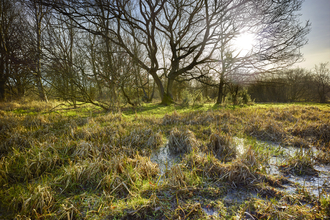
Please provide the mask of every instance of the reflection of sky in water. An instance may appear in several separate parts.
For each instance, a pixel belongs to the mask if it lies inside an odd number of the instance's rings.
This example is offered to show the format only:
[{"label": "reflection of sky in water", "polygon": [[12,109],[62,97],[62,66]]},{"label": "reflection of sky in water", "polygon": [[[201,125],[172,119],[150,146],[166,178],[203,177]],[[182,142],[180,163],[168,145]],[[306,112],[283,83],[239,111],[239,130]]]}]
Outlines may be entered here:
[{"label": "reflection of sky in water", "polygon": [[[330,166],[320,165],[315,165],[314,168],[319,172],[319,176],[295,176],[289,175],[288,180],[295,184],[296,183],[305,188],[309,192],[317,196],[322,195],[324,190],[328,195],[330,192]],[[180,160],[183,155],[181,154],[175,154],[171,153],[167,144],[167,142],[164,147],[159,148],[152,153],[150,158],[152,162],[156,162],[160,169],[160,174],[162,175],[174,165],[180,162]],[[272,156],[268,162],[268,166],[265,171],[270,175],[281,176],[282,174],[277,167],[285,162],[286,158],[281,156]],[[257,141],[258,143],[267,147],[275,147],[280,149],[284,151],[284,155],[289,156],[293,156],[301,151],[304,153],[310,149],[302,149],[294,147],[283,147],[276,143],[270,142],[261,141]],[[239,157],[247,151],[247,146],[245,143],[245,139],[236,137],[233,138]],[[234,200],[238,200],[245,199],[242,197],[246,197],[246,193],[241,195],[237,191],[233,192],[227,194],[225,199]],[[285,185],[285,191],[289,193],[295,193],[296,187],[292,184],[290,185]],[[210,209],[208,210],[203,208],[204,212],[208,215],[218,215],[218,213]],[[310,148],[314,154],[319,151],[315,148]]]},{"label": "reflection of sky in water", "polygon": [[209,216],[211,216],[218,217],[219,215],[219,213],[213,209],[211,208],[202,208],[202,209],[205,213],[206,214]]},{"label": "reflection of sky in water", "polygon": [[157,163],[160,169],[162,175],[163,174],[164,174],[166,170],[169,170],[172,166],[180,161],[180,157],[183,155],[178,154],[174,154],[170,152],[169,147],[166,143],[165,147],[160,147],[162,148],[157,149],[151,154],[150,159],[153,162]]},{"label": "reflection of sky in water", "polygon": [[245,140],[242,138],[235,137],[233,138],[234,144],[236,147],[238,155],[243,155],[245,152],[247,148],[246,147],[244,143]]},{"label": "reflection of sky in water", "polygon": [[[323,194],[323,190],[329,194],[330,192],[330,166],[320,165],[314,165],[314,169],[318,171],[319,175],[317,176],[297,176],[289,175],[288,180],[295,184],[298,184],[309,192],[318,197],[318,196]],[[278,176],[282,175],[277,166],[285,163],[286,158],[282,157],[271,157],[269,161],[269,166],[266,170],[268,174],[272,175],[276,175]],[[276,146],[280,148],[284,151],[284,155],[289,156],[295,156],[298,152],[307,153],[310,149],[313,154],[319,153],[315,146],[309,149],[293,147],[281,147],[280,145],[273,143],[268,143],[274,146]],[[292,185],[285,185],[286,188],[284,190],[289,193],[295,193],[297,188]]]},{"label": "reflection of sky in water", "polygon": [[[318,197],[320,195],[324,195],[324,193],[329,194],[330,192],[330,166],[323,166],[325,165],[317,166],[315,164],[314,169],[315,169],[320,172],[318,177],[314,176],[294,176],[290,175],[288,179],[290,181],[299,185],[304,188],[310,193]],[[294,193],[296,189],[295,187],[291,186],[286,186],[286,191],[290,193]]]}]

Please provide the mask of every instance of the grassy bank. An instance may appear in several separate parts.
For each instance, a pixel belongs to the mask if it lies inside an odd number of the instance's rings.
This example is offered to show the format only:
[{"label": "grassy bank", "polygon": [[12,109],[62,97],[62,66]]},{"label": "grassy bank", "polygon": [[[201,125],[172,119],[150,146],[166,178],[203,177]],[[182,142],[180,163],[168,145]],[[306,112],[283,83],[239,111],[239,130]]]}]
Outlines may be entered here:
[{"label": "grassy bank", "polygon": [[[295,193],[290,193],[285,190],[285,184],[291,184],[286,176],[319,175],[314,165],[325,165],[330,163],[330,107],[326,105],[300,104],[259,104],[243,107],[204,105],[191,107],[147,105],[134,109],[124,108],[119,111],[107,113],[86,104],[75,110],[60,103],[41,104],[37,102],[27,103],[1,103],[0,108],[0,207],[0,219],[183,219],[233,219],[244,218],[265,219],[320,219],[329,217],[330,203],[329,191],[326,186],[320,189],[320,195],[316,196],[306,191],[303,186],[295,186]],[[154,161],[150,157],[156,149],[163,147],[165,143],[169,143],[169,149],[173,155],[180,155],[178,163],[164,170]],[[289,146],[305,149],[303,153],[292,155],[284,155],[282,150],[262,144],[258,141],[276,142],[284,147]],[[266,171],[272,156],[283,156],[285,161],[279,166],[282,175],[273,175]],[[245,150],[241,155],[234,146],[235,138],[242,138]],[[308,150],[312,145],[319,150],[316,154]]]}]

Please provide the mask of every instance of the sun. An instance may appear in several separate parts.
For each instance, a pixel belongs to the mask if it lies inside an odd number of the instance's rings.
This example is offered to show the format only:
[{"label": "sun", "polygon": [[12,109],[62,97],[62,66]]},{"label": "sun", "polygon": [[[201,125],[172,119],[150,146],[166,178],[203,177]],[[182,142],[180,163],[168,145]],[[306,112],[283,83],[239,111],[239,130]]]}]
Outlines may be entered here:
[{"label": "sun", "polygon": [[240,52],[240,54],[244,55],[248,53],[252,50],[255,43],[255,35],[251,33],[243,33],[234,38],[233,43],[233,48],[238,52]]}]

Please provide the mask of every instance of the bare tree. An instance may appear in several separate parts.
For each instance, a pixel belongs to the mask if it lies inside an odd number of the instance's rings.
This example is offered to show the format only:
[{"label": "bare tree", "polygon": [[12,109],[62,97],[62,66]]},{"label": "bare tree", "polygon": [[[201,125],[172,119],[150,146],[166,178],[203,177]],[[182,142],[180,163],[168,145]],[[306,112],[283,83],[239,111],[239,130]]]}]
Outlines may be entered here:
[{"label": "bare tree", "polygon": [[13,41],[12,41],[15,37],[16,33],[15,29],[17,24],[15,26],[15,21],[19,15],[15,12],[14,8],[15,8],[14,2],[8,1],[0,1],[0,14],[1,18],[0,29],[0,101],[3,101],[5,98],[5,87],[10,75],[10,67],[11,61],[10,57],[13,50],[12,45],[13,47]]},{"label": "bare tree", "polygon": [[314,69],[314,80],[317,94],[321,103],[325,103],[327,100],[327,98],[330,93],[330,72],[329,68],[327,68],[328,63],[322,63],[318,66],[316,65]]},{"label": "bare tree", "polygon": [[27,88],[31,81],[31,78],[28,70],[35,53],[31,45],[31,36],[29,33],[28,26],[22,5],[17,1],[12,1],[4,0],[0,2],[0,101],[6,100],[6,94],[10,92],[13,96],[19,97],[23,96]]},{"label": "bare tree", "polygon": [[51,8],[43,4],[43,0],[22,0],[26,7],[29,11],[30,16],[29,20],[31,21],[31,28],[34,32],[35,38],[34,37],[35,43],[34,41],[35,49],[36,53],[34,63],[34,68],[31,70],[35,76],[36,87],[39,94],[39,98],[44,101],[48,103],[48,99],[44,87],[42,80],[42,74],[41,72],[42,64],[41,62],[43,57],[42,38],[42,33],[48,21],[49,17],[46,17],[50,14]]},{"label": "bare tree", "polygon": [[[281,0],[277,1],[261,0],[220,0],[216,1],[198,0],[142,0],[138,1],[118,0],[99,0],[95,1],[85,0],[62,1],[44,0],[47,4],[51,4],[56,10],[72,19],[77,26],[94,34],[99,35],[118,46],[124,51],[142,68],[152,76],[158,88],[163,104],[168,104],[172,102],[172,90],[175,80],[180,76],[184,76],[194,72],[196,67],[212,62],[219,62],[217,54],[223,43],[233,36],[239,34],[238,28],[252,29],[258,36],[259,43],[254,53],[249,54],[249,68],[256,68],[261,71],[272,66],[282,66],[294,63],[300,58],[299,48],[306,43],[305,36],[308,32],[309,24],[301,26],[298,22],[296,13],[301,7],[301,0]],[[145,54],[145,58],[138,57],[134,51],[133,41],[137,42]],[[103,19],[113,25],[102,26],[96,19]],[[167,68],[166,80],[162,81],[161,77],[163,76],[164,62]],[[162,56],[160,49],[165,44],[166,56]],[[223,31],[224,25],[229,22],[228,31]],[[93,26],[85,25],[92,22]],[[98,13],[101,11],[107,14]]]}]

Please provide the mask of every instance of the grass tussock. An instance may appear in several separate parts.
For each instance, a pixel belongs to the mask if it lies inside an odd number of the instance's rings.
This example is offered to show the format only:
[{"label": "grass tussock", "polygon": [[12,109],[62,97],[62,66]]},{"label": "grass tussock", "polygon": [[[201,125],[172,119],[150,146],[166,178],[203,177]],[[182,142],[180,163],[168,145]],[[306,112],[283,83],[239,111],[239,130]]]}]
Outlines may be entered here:
[{"label": "grass tussock", "polygon": [[329,165],[330,163],[330,152],[328,151],[321,151],[317,152],[314,156],[315,161],[316,161],[321,164],[324,164]]},{"label": "grass tussock", "polygon": [[318,172],[314,169],[313,164],[314,166],[313,156],[311,151],[306,151],[300,150],[293,156],[287,159],[287,160],[284,164],[280,166],[280,169],[283,173],[296,175],[300,176],[305,175],[310,175],[317,176]]},{"label": "grass tussock", "polygon": [[202,174],[214,180],[219,181],[223,181],[231,183],[233,186],[244,185],[248,186],[258,182],[259,180],[259,176],[252,167],[249,166],[249,164],[245,163],[246,161],[241,159],[237,159],[229,163],[223,163],[219,161],[219,160],[212,156],[204,156],[196,153],[192,153],[186,156],[185,160],[190,168],[199,170]]},{"label": "grass tussock", "polygon": [[292,134],[298,136],[302,138],[311,138],[314,143],[320,142],[324,144],[329,145],[330,141],[330,120],[328,119],[327,121],[323,122],[315,122],[302,124],[301,126],[297,126],[295,127],[291,130]]},{"label": "grass tussock", "polygon": [[281,123],[271,119],[267,120],[259,119],[261,118],[255,117],[257,118],[252,118],[248,123],[244,131],[245,133],[258,139],[277,142],[281,142],[286,136],[286,133],[284,129],[283,131],[283,126]]},{"label": "grass tussock", "polygon": [[165,114],[162,121],[162,125],[166,125],[179,124],[181,121],[181,117],[175,110],[172,115]]},{"label": "grass tussock", "polygon": [[56,200],[54,196],[55,192],[48,186],[36,184],[28,184],[26,188],[20,185],[12,187],[4,193],[2,203],[8,205],[8,210],[12,211],[17,219],[29,219],[30,216],[34,219],[43,218],[47,216],[55,210]]},{"label": "grass tussock", "polygon": [[60,157],[57,151],[50,145],[43,145],[39,146],[35,146],[25,151],[19,151],[15,149],[13,152],[1,161],[1,165],[5,178],[10,182],[21,182],[29,180],[36,178],[40,176],[46,172],[51,172],[56,167],[60,166],[63,162]]},{"label": "grass tussock", "polygon": [[240,218],[261,219],[323,219],[325,216],[321,213],[316,213],[307,206],[301,206],[297,204],[291,205],[287,204],[282,198],[278,201],[267,201],[260,199],[253,199],[245,204],[242,208],[239,216]]},{"label": "grass tussock", "polygon": [[231,136],[227,134],[219,133],[212,133],[209,138],[209,142],[207,146],[208,151],[210,151],[219,159],[223,161],[228,160],[235,158],[236,158],[237,154],[237,152],[236,148],[233,144],[233,141]]},{"label": "grass tussock", "polygon": [[62,175],[58,176],[55,180],[55,185],[59,190],[73,192],[77,190],[84,190],[90,187],[96,187],[101,180],[104,173],[109,172],[111,165],[108,161],[102,160],[95,160],[87,159],[76,163],[70,162],[68,166],[62,168],[61,173]]},{"label": "grass tussock", "polygon": [[[0,218],[7,219],[177,219],[203,219],[212,218],[204,211],[213,209],[221,214],[221,218],[231,219],[236,217],[261,219],[274,218],[302,219],[325,218],[329,216],[329,200],[324,189],[319,197],[311,196],[298,190],[291,195],[286,194],[283,184],[289,183],[282,174],[272,175],[266,170],[273,165],[268,163],[273,156],[286,158],[285,162],[280,168],[281,173],[297,175],[318,175],[313,167],[316,162],[320,164],[329,164],[329,128],[330,112],[328,106],[311,107],[300,105],[258,105],[234,108],[208,105],[195,107],[169,107],[141,106],[134,115],[134,110],[126,109],[122,112],[106,113],[86,105],[74,109],[59,103],[23,102],[0,103]],[[259,140],[276,142],[305,149],[292,157],[266,144],[258,144]],[[264,200],[255,199],[247,196],[242,201],[232,202],[225,195],[242,187],[248,192],[258,192]],[[166,135],[170,152],[163,151],[156,164],[149,157],[154,150],[162,147]],[[255,142],[242,142],[243,154],[237,154],[233,141],[238,137],[257,138]],[[161,163],[161,156],[167,157],[167,153],[174,153],[164,160],[168,162],[164,171]],[[306,151],[311,146],[315,146],[322,150],[316,154]],[[310,207],[304,206],[300,202],[308,202]],[[223,205],[209,207],[210,203]],[[203,152],[199,151],[199,146],[204,146]],[[179,163],[171,164],[173,158]]]},{"label": "grass tussock", "polygon": [[190,152],[192,149],[197,147],[198,145],[198,143],[193,132],[187,129],[188,130],[181,131],[176,128],[174,128],[170,133],[170,135],[168,139],[168,144],[170,151],[177,154],[178,153],[183,153]]},{"label": "grass tussock", "polygon": [[162,140],[162,136],[161,132],[156,133],[151,129],[144,129],[140,130],[133,130],[128,136],[124,137],[122,141],[122,145],[131,147],[136,148],[155,148],[161,145],[163,141]]}]

